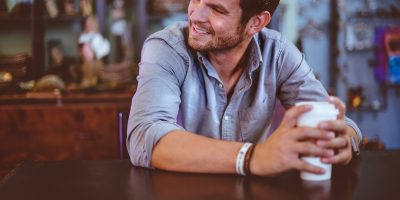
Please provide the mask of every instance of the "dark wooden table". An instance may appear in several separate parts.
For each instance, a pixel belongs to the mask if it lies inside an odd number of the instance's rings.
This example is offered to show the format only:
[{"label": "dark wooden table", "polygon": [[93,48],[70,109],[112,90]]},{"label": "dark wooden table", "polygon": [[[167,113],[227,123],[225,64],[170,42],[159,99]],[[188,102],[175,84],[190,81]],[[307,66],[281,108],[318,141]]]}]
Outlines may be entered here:
[{"label": "dark wooden table", "polygon": [[117,200],[134,199],[165,199],[176,200],[197,199],[201,200],[218,199],[318,199],[338,199],[342,200],[349,199],[400,199],[400,151],[372,151],[364,152],[347,167],[334,167],[332,180],[323,182],[305,182],[300,179],[298,172],[293,171],[272,178],[260,177],[244,177],[233,175],[221,175],[176,173],[132,167],[128,160],[114,161],[31,161],[22,163],[0,182],[0,200],[52,199],[87,200],[113,199]]}]

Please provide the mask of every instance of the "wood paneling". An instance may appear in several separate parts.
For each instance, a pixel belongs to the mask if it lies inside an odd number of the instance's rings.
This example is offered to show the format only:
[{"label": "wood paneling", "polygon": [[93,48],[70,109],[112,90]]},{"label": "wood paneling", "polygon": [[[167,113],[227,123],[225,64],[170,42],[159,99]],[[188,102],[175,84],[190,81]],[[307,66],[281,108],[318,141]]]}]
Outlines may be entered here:
[{"label": "wood paneling", "polygon": [[5,175],[5,174],[23,160],[88,160],[111,159],[119,159],[119,152],[120,146],[119,142],[118,115],[119,112],[129,113],[130,100],[130,96],[127,96],[126,101],[101,103],[101,102],[92,103],[88,102],[82,103],[73,103],[60,105],[54,104],[47,104],[31,105],[27,104],[7,105],[0,105],[0,177]]}]

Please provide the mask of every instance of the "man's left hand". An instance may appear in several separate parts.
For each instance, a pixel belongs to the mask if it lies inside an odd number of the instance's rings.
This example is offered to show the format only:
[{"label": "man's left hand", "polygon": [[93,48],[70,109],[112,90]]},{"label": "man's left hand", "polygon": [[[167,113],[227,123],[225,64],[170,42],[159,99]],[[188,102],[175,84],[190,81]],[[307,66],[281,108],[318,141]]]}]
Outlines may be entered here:
[{"label": "man's left hand", "polygon": [[345,105],[338,97],[329,97],[329,102],[335,105],[338,110],[339,110],[339,114],[337,120],[328,121],[322,122],[318,125],[319,128],[324,130],[329,131],[335,132],[336,138],[329,140],[321,140],[317,141],[317,145],[324,148],[333,149],[336,151],[335,155],[330,157],[323,157],[322,162],[334,164],[341,164],[345,165],[349,163],[352,159],[352,155],[351,136],[357,138],[357,135],[353,128],[347,125],[344,120],[345,118],[346,109]]}]

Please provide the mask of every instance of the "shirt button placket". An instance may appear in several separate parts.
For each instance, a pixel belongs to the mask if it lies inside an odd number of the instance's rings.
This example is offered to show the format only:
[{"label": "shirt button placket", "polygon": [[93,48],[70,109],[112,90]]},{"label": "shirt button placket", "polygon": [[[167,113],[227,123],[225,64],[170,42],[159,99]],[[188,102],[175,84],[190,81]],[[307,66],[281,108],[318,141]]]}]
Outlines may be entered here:
[{"label": "shirt button placket", "polygon": [[223,118],[222,133],[223,140],[229,140],[228,130],[229,124],[229,117],[227,113],[226,112]]},{"label": "shirt button placket", "polygon": [[229,116],[227,115],[225,115],[224,118],[225,121],[228,121],[229,120]]}]

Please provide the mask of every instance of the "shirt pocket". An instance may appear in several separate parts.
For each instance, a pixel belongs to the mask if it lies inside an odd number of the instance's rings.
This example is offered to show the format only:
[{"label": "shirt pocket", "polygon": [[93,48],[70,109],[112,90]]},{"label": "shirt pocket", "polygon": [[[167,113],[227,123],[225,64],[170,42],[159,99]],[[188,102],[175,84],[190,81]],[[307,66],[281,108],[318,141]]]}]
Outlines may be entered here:
[{"label": "shirt pocket", "polygon": [[258,138],[260,138],[266,130],[270,123],[271,116],[270,109],[268,109],[268,105],[259,105],[255,106],[249,107],[239,112],[240,123],[240,127],[242,139],[242,141],[247,142],[257,142]]}]

